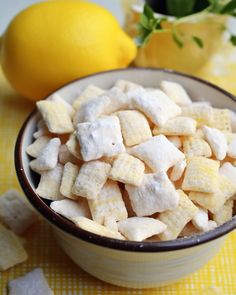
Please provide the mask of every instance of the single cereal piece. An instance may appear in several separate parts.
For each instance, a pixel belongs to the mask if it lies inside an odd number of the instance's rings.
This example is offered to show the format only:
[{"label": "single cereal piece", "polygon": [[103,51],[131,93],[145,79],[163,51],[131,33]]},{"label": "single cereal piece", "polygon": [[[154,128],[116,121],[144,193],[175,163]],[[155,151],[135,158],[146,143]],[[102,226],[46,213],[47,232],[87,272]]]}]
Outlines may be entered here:
[{"label": "single cereal piece", "polygon": [[163,91],[177,104],[181,106],[187,106],[191,104],[192,102],[189,96],[183,86],[178,83],[170,81],[165,81],[165,80],[160,83],[160,84]]},{"label": "single cereal piece", "polygon": [[111,230],[119,232],[118,231],[118,226],[116,221],[114,217],[112,216],[106,216],[104,219],[104,226]]},{"label": "single cereal piece", "polygon": [[38,101],[36,104],[39,111],[43,117],[47,126],[47,127],[50,132],[60,134],[69,133],[73,132],[74,128],[67,110],[63,104],[56,102],[44,100],[45,101]]},{"label": "single cereal piece", "polygon": [[103,187],[94,200],[89,200],[88,202],[89,206],[92,216],[93,220],[101,224],[104,224],[105,220],[106,217],[110,217],[117,221],[124,219],[128,217],[127,211],[124,203],[122,197],[118,184],[114,181],[110,180],[108,180]]},{"label": "single cereal piece", "polygon": [[159,215],[158,219],[164,223],[167,227],[164,232],[159,235],[160,239],[163,240],[167,240],[176,239],[184,228],[187,223],[197,214],[198,210],[198,209],[191,201],[188,197],[182,190],[178,190],[179,198],[179,203],[177,208],[164,212]]},{"label": "single cereal piece", "polygon": [[184,160],[179,161],[173,168],[170,175],[170,179],[175,182],[175,181],[179,180],[182,176],[187,165],[185,158]]},{"label": "single cereal piece", "polygon": [[55,93],[53,94],[47,98],[47,100],[60,103],[63,104],[66,109],[68,113],[71,118],[75,115],[75,110],[70,103],[69,103],[64,99],[57,93]]},{"label": "single cereal piece", "polygon": [[96,160],[98,161],[93,161],[86,163],[83,164],[80,169],[74,185],[72,189],[72,192],[76,195],[84,197],[88,199],[95,199],[98,195],[103,186],[106,182],[110,171],[111,166],[108,164],[104,162],[100,161]]},{"label": "single cereal piece", "polygon": [[75,196],[72,192],[72,188],[79,172],[79,167],[69,162],[65,164],[63,171],[62,179],[60,189],[60,193],[65,197],[72,199],[78,199],[78,196]]},{"label": "single cereal piece", "polygon": [[137,186],[141,185],[143,179],[145,167],[144,163],[142,162],[138,159],[128,154],[124,153],[123,153],[119,155],[113,163],[110,173],[109,178],[127,184],[129,184]]},{"label": "single cereal piece", "polygon": [[49,130],[48,129],[46,125],[44,120],[42,119],[40,119],[37,124],[37,131],[33,133],[33,138],[36,139],[45,135],[46,137],[46,135],[50,136]]},{"label": "single cereal piece", "polygon": [[190,105],[190,106],[182,108],[182,116],[190,117],[196,120],[198,126],[207,125],[211,127],[214,119],[213,108],[209,106],[197,105]]},{"label": "single cereal piece", "polygon": [[196,130],[196,126],[197,124],[195,120],[191,118],[187,117],[183,117],[179,116],[181,117],[177,117],[169,119],[164,125],[160,127],[156,126],[153,130],[153,134],[156,135],[160,134],[169,135],[175,135],[190,136],[195,134]]},{"label": "single cereal piece", "polygon": [[[64,144],[60,146],[58,158],[59,158],[59,163],[63,164],[64,165],[69,162],[70,162],[76,165],[80,165],[81,164],[80,160],[73,155],[69,150],[66,144]],[[76,136],[75,139],[76,141]],[[67,142],[68,144],[68,141]]]},{"label": "single cereal piece", "polygon": [[37,268],[23,276],[16,278],[18,279],[10,280],[8,284],[9,294],[10,295],[23,295],[21,294],[28,295],[53,295],[54,293],[50,288],[46,280],[42,270],[41,268]]},{"label": "single cereal piece", "polygon": [[189,198],[195,203],[208,210],[213,214],[220,210],[226,201],[233,196],[236,192],[236,184],[232,182],[223,175],[219,174],[218,177],[218,190],[214,193],[207,193],[190,192],[189,194]]},{"label": "single cereal piece", "polygon": [[235,139],[228,145],[227,154],[228,156],[232,158],[236,159],[236,139]]},{"label": "single cereal piece", "polygon": [[163,126],[168,120],[169,119],[174,117],[180,114],[181,112],[181,108],[170,99],[165,93],[160,90],[154,90],[152,91],[147,91],[143,93],[142,92],[138,95],[132,98],[132,103],[133,107],[144,113],[150,120],[158,126]]},{"label": "single cereal piece", "polygon": [[64,198],[61,194],[60,191],[61,180],[63,171],[63,167],[61,164],[57,164],[57,166],[53,169],[42,173],[40,181],[38,186],[36,190],[36,192],[40,197],[51,200],[60,200]]},{"label": "single cereal piece", "polygon": [[201,207],[198,207],[198,210],[196,214],[192,219],[192,222],[195,227],[199,230],[204,232],[208,230],[208,221],[209,223],[208,216],[208,211],[205,209]]},{"label": "single cereal piece", "polygon": [[72,220],[75,224],[77,226],[80,228],[89,232],[91,232],[98,235],[115,239],[124,240],[126,239],[118,232],[110,229],[96,222],[85,217],[80,216],[78,217],[72,219]]},{"label": "single cereal piece", "polygon": [[0,197],[0,220],[12,230],[17,234],[21,234],[25,232],[30,226],[38,220],[37,215],[30,207],[28,203],[23,197],[20,193],[15,190],[11,189],[6,192],[2,195]]},{"label": "single cereal piece", "polygon": [[178,206],[179,197],[172,183],[169,179],[165,172],[161,171],[161,172],[153,174],[145,174],[142,183],[139,187],[130,185],[126,185],[125,187],[129,195],[132,207],[137,216],[148,216],[153,214],[157,212],[161,212],[172,209]]},{"label": "single cereal piece", "polygon": [[73,108],[77,111],[83,103],[84,103],[103,94],[104,92],[104,90],[98,87],[91,84],[87,86],[79,96],[79,97],[74,100],[73,104]]},{"label": "single cereal piece", "polygon": [[132,217],[127,219],[119,221],[118,224],[118,229],[128,240],[133,241],[142,241],[152,236],[157,235],[164,231],[166,229],[166,225],[160,221],[156,219],[147,217]]},{"label": "single cereal piece", "polygon": [[182,186],[182,190],[201,192],[209,193],[213,193],[217,191],[218,189],[218,178],[219,162],[211,159],[209,159],[202,157],[192,157],[187,160],[187,165]]},{"label": "single cereal piece", "polygon": [[188,157],[201,156],[206,157],[208,158],[212,156],[212,152],[210,147],[208,143],[204,140],[200,138],[191,137],[183,140],[183,151],[187,158]]},{"label": "single cereal piece", "polygon": [[114,86],[120,89],[122,92],[126,93],[132,90],[134,90],[143,86],[140,85],[126,80],[121,80],[123,79],[116,81]]},{"label": "single cereal piece", "polygon": [[48,170],[55,168],[58,162],[58,158],[59,150],[61,143],[60,139],[58,138],[52,138],[44,148],[43,148],[34,162],[34,166],[37,170],[41,171]]},{"label": "single cereal piece", "polygon": [[228,109],[218,109],[214,108],[213,111],[213,122],[211,126],[219,130],[224,131],[231,132],[232,130],[231,126],[231,122],[230,113]]},{"label": "single cereal piece", "polygon": [[226,157],[227,147],[227,142],[225,137],[223,133],[217,129],[216,128],[212,128],[205,126],[203,126],[203,130],[206,141],[209,143],[214,154],[218,160],[222,160]]},{"label": "single cereal piece", "polygon": [[67,199],[56,201],[51,202],[50,206],[54,211],[68,219],[70,219],[74,218],[78,216],[83,216],[89,218],[91,218],[91,214],[89,209],[87,200],[84,198],[79,198],[77,201],[73,200]]},{"label": "single cereal piece", "polygon": [[182,146],[182,142],[180,138],[181,137],[175,136],[168,136],[167,139],[178,149],[180,149]]},{"label": "single cereal piece", "polygon": [[7,229],[3,226],[0,223],[0,239],[1,243],[0,260],[0,270],[3,271],[8,269],[14,266],[27,260],[28,256],[22,245],[20,238],[16,236],[13,232]]},{"label": "single cereal piece", "polygon": [[233,208],[234,202],[233,200],[229,200],[214,214],[213,215],[213,219],[217,224],[218,226],[223,224],[224,223],[228,221],[232,218],[233,214]]},{"label": "single cereal piece", "polygon": [[180,151],[163,135],[159,135],[154,137],[147,141],[129,149],[129,153],[130,153],[145,162],[152,170],[156,172],[161,171],[167,171],[171,167],[181,160],[185,158],[184,154]]},{"label": "single cereal piece", "polygon": [[31,156],[32,157],[37,158],[42,150],[49,142],[51,138],[48,136],[42,136],[38,138],[33,142],[33,143],[29,145],[26,149],[27,154]]},{"label": "single cereal piece", "polygon": [[126,146],[131,146],[139,144],[151,138],[152,136],[151,130],[147,120],[145,116],[138,111],[134,110],[128,110],[124,111],[121,111],[117,113],[118,119],[119,117],[122,133]]},{"label": "single cereal piece", "polygon": [[82,160],[82,158],[80,146],[79,141],[77,139],[76,132],[75,132],[71,134],[68,141],[67,140],[66,145],[71,154],[75,157],[80,160]]},{"label": "single cereal piece", "polygon": [[40,175],[44,172],[48,171],[47,170],[43,170],[45,171],[38,169],[38,163],[36,159],[35,159],[31,161],[30,161],[29,165],[31,170]]},{"label": "single cereal piece", "polygon": [[98,159],[104,156],[110,157],[116,155],[125,151],[125,146],[124,148],[123,141],[120,126],[119,119],[115,116],[105,116],[93,122],[82,123],[77,125],[77,138],[79,141],[81,149],[81,153],[84,161],[89,161]]}]

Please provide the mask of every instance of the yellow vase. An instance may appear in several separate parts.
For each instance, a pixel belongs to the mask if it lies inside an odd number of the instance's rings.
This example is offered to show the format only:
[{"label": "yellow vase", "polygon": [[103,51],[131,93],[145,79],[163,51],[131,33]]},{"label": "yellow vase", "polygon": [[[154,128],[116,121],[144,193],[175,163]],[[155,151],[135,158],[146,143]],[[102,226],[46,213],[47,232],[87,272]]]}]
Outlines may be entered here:
[{"label": "yellow vase", "polygon": [[[194,74],[202,68],[210,58],[218,49],[221,46],[224,28],[227,18],[224,16],[208,15],[203,18],[200,16],[195,18],[195,22],[185,22],[177,25],[178,36],[179,36],[185,45],[180,49],[173,39],[170,31],[153,34],[148,43],[145,47],[139,48],[137,56],[134,62],[135,66],[146,67],[154,67],[169,68],[187,73]],[[126,20],[125,28],[128,34],[134,38],[137,34],[137,24],[139,20],[142,7],[133,5]],[[196,36],[203,40],[204,46],[202,49],[193,41],[192,36]],[[163,23],[163,27],[170,30],[174,23],[171,19]]]}]

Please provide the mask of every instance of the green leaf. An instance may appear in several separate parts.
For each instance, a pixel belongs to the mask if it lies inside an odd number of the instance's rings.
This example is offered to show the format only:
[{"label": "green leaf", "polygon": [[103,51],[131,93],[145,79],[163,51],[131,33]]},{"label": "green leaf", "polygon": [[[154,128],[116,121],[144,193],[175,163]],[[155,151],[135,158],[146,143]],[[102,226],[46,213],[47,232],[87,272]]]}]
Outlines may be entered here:
[{"label": "green leaf", "polygon": [[184,44],[182,40],[180,38],[175,31],[172,31],[172,37],[176,44],[177,44],[179,48],[183,48]]},{"label": "green leaf", "polygon": [[144,28],[149,29],[149,20],[145,14],[142,14],[140,18],[140,23]]},{"label": "green leaf", "polygon": [[202,39],[196,36],[192,36],[193,41],[196,43],[199,48],[203,48],[204,46]]},{"label": "green leaf", "polygon": [[225,14],[234,13],[236,8],[236,0],[232,0],[226,4],[221,10],[220,12],[221,14]]},{"label": "green leaf", "polygon": [[179,17],[185,16],[194,13],[194,7],[196,0],[166,0],[167,10],[168,14]]},{"label": "green leaf", "polygon": [[147,4],[145,4],[144,7],[143,13],[146,17],[147,16],[148,19],[152,19],[156,17],[154,17],[154,12],[152,8]]},{"label": "green leaf", "polygon": [[236,35],[232,35],[230,39],[231,43],[235,46],[236,46]]},{"label": "green leaf", "polygon": [[223,8],[220,2],[222,1],[218,0],[208,0],[211,5],[209,6],[208,11],[212,13],[220,13],[220,12],[222,9]]}]

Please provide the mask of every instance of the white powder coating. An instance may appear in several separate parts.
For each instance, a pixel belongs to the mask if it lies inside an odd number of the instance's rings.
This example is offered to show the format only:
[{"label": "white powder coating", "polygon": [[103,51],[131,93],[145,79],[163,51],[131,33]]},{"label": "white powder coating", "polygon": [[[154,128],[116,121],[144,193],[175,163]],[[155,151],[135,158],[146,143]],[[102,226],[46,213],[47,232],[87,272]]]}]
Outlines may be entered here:
[{"label": "white powder coating", "polygon": [[54,293],[50,288],[44,276],[42,269],[38,268],[37,268],[32,271],[28,273],[24,276],[18,277],[17,279],[11,280],[8,284],[9,291],[9,295],[23,295],[21,294],[28,295],[53,295]]},{"label": "white powder coating", "polygon": [[179,196],[174,186],[170,180],[165,172],[160,172],[155,174],[145,174],[142,184],[138,187],[130,185],[126,185],[125,187],[128,192],[132,207],[134,212],[139,216],[146,216],[151,215],[157,212],[161,212],[172,209],[178,206]]},{"label": "white powder coating", "polygon": [[191,104],[192,102],[189,96],[183,86],[178,83],[170,81],[167,81],[163,80],[160,85],[163,91],[177,104],[181,106],[187,106]]},{"label": "white powder coating", "polygon": [[156,235],[162,232],[166,229],[166,225],[160,221],[156,219],[147,217],[132,217],[118,222],[118,228],[121,233],[129,240],[136,241],[142,241],[154,235]]},{"label": "white powder coating", "polygon": [[214,154],[218,160],[222,160],[226,157],[227,147],[227,141],[223,133],[219,130],[215,128],[212,128],[207,126],[203,126],[203,132],[206,140],[209,144]]},{"label": "white powder coating", "polygon": [[236,183],[236,167],[234,166],[229,162],[225,162],[221,167],[220,166],[219,173],[223,175],[228,179],[234,184]]},{"label": "white powder coating", "polygon": [[68,113],[71,118],[75,115],[75,109],[70,105],[72,104],[70,104],[57,93],[55,93],[53,94],[46,99],[48,100],[56,102],[63,104],[66,109]]},{"label": "white powder coating", "polygon": [[38,138],[33,142],[33,143],[26,148],[26,153],[32,157],[37,158],[42,150],[49,142],[51,138],[48,136],[42,136]]},{"label": "white powder coating", "polygon": [[42,149],[37,158],[34,164],[38,171],[39,170],[40,171],[47,170],[55,168],[58,162],[58,158],[59,150],[61,143],[60,139],[58,138],[54,138],[50,140],[49,140],[48,144]]},{"label": "white powder coating", "polygon": [[156,172],[161,171],[166,171],[177,163],[185,158],[185,155],[178,149],[163,135],[153,137],[149,140],[128,150],[130,153],[145,162],[152,170]]},{"label": "white powder coating", "polygon": [[192,222],[195,227],[200,230],[206,232],[204,231],[208,231],[209,222],[208,219],[208,211],[206,209],[199,207],[198,206],[198,210],[195,216],[193,217]]},{"label": "white powder coating", "polygon": [[180,114],[181,112],[181,108],[170,99],[165,93],[160,90],[154,90],[152,91],[147,91],[143,93],[142,94],[141,92],[139,96],[134,96],[132,99],[132,103],[133,107],[139,110],[145,114],[154,123],[158,126],[163,126],[168,120],[169,119],[174,117]]},{"label": "white powder coating", "polygon": [[105,116],[93,122],[82,123],[77,125],[77,137],[80,144],[82,157],[83,157],[84,161],[89,161],[93,160],[98,159],[104,156],[109,157],[116,155],[125,151],[125,146],[123,145],[123,141],[119,119],[115,116]]}]

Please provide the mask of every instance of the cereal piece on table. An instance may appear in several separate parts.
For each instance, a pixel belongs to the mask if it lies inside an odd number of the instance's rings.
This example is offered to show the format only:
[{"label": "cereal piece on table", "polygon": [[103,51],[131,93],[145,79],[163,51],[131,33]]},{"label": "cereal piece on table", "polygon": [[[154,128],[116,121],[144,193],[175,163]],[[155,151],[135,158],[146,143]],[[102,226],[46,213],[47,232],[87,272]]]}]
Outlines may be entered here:
[{"label": "cereal piece on table", "polygon": [[179,136],[168,136],[167,138],[176,148],[180,149],[182,146],[182,142]]},{"label": "cereal piece on table", "polygon": [[177,104],[181,106],[187,106],[191,104],[192,102],[189,96],[184,88],[181,84],[175,82],[169,81],[165,81],[165,80],[160,83],[160,84],[163,91]]},{"label": "cereal piece on table", "polygon": [[195,227],[199,230],[204,232],[208,230],[208,211],[206,209],[199,207],[198,206],[198,210],[196,214],[192,219],[192,222]]},{"label": "cereal piece on table", "polygon": [[73,103],[73,108],[77,111],[83,103],[84,103],[103,94],[105,91],[102,89],[98,87],[91,84],[89,85],[88,85],[78,97],[78,98],[75,99]]},{"label": "cereal piece on table", "polygon": [[216,192],[218,189],[218,178],[219,162],[211,159],[208,159],[204,157],[192,157],[187,159],[187,165],[182,186],[183,190],[200,192],[211,193]]},{"label": "cereal piece on table", "polygon": [[195,134],[196,130],[196,122],[194,119],[187,117],[183,117],[179,116],[179,117],[172,118],[167,121],[164,125],[160,127],[156,126],[153,130],[153,134],[156,135],[160,134],[169,135],[175,135],[190,136]]},{"label": "cereal piece on table", "polygon": [[170,175],[170,179],[175,182],[175,181],[179,180],[182,176],[186,167],[187,164],[185,159],[180,161],[173,167],[173,168]]},{"label": "cereal piece on table", "polygon": [[126,146],[131,146],[139,144],[145,141],[146,141],[152,137],[152,133],[146,117],[138,111],[134,110],[127,110],[125,111],[121,111],[117,113],[118,119],[119,117],[122,133]]},{"label": "cereal piece on table", "polygon": [[34,167],[38,170],[41,171],[47,170],[55,168],[58,162],[58,158],[59,150],[61,143],[61,142],[59,138],[52,138],[48,143],[41,151],[36,159],[34,163]]},{"label": "cereal piece on table", "polygon": [[28,256],[25,250],[22,245],[20,238],[17,236],[11,231],[7,229],[3,226],[0,223],[0,239],[1,243],[0,260],[0,271],[3,271],[8,269],[14,266],[27,260]]},{"label": "cereal piece on table", "polygon": [[232,218],[233,214],[233,206],[234,202],[233,200],[229,200],[214,214],[213,215],[213,219],[216,223],[218,226],[223,224],[224,223],[228,221]]},{"label": "cereal piece on table", "polygon": [[[79,165],[81,163],[79,159],[74,156],[69,150],[66,144],[64,144],[60,146],[59,153],[58,158],[59,156],[59,163],[63,164],[63,165],[69,162],[71,162],[71,163]],[[75,139],[76,141],[76,136]]]},{"label": "cereal piece on table", "polygon": [[89,232],[91,232],[98,235],[115,239],[124,240],[126,239],[118,232],[110,229],[96,222],[85,217],[75,217],[77,218],[73,218],[72,220],[75,224],[77,226],[80,228]]},{"label": "cereal piece on table", "polygon": [[30,226],[38,220],[37,215],[30,207],[28,203],[18,191],[12,189],[7,191],[2,195],[0,197],[0,220],[7,226],[17,234],[21,234],[25,232]]},{"label": "cereal piece on table", "polygon": [[72,192],[72,188],[79,172],[79,167],[69,162],[65,164],[63,171],[62,179],[60,187],[60,193],[65,197],[72,199],[78,199],[78,196],[75,196]]},{"label": "cereal piece on table", "polygon": [[108,164],[104,162],[100,161],[96,160],[98,161],[93,161],[86,163],[83,164],[80,169],[72,190],[72,192],[76,195],[84,197],[88,199],[95,199],[98,195],[103,186],[106,182],[110,171],[111,166]]},{"label": "cereal piece on table", "polygon": [[49,130],[48,129],[46,125],[44,120],[42,119],[40,119],[37,124],[37,132],[36,130],[33,134],[33,138],[36,139],[45,135],[49,135],[50,136]]},{"label": "cereal piece on table", "polygon": [[124,185],[129,195],[133,211],[135,212],[137,216],[148,216],[158,212],[162,212],[166,210],[170,210],[176,208],[178,205],[179,200],[179,196],[174,186],[167,176],[165,172],[161,171],[161,172],[153,174],[145,174],[142,184],[139,187],[130,185]]},{"label": "cereal piece on table", "polygon": [[198,210],[198,209],[188,197],[182,190],[178,190],[179,198],[179,202],[178,207],[172,210],[169,210],[160,214],[158,218],[158,219],[164,223],[167,227],[164,232],[159,235],[160,239],[163,240],[169,240],[177,238],[188,222],[197,214]]},{"label": "cereal piece on table", "polygon": [[190,106],[182,108],[182,116],[190,117],[197,121],[197,125],[200,126],[205,125],[212,126],[213,121],[214,119],[213,108],[209,106],[195,105],[190,105]]},{"label": "cereal piece on table", "polygon": [[64,198],[61,194],[60,191],[61,180],[63,171],[63,167],[61,164],[57,164],[57,166],[53,169],[42,173],[40,181],[38,186],[36,190],[36,192],[40,197],[51,200],[60,200]]},{"label": "cereal piece on table", "polygon": [[119,221],[118,224],[118,229],[128,240],[133,241],[142,241],[152,236],[157,235],[164,231],[166,229],[166,225],[160,221],[156,219],[147,217],[132,217],[127,219]]},{"label": "cereal piece on table", "polygon": [[80,160],[82,160],[81,150],[79,142],[77,139],[76,132],[75,132],[71,134],[68,141],[67,140],[66,145],[71,154],[75,157]]},{"label": "cereal piece on table", "polygon": [[97,195],[96,199],[88,201],[89,206],[93,220],[101,224],[104,224],[106,217],[112,218],[116,221],[123,220],[121,219],[126,219],[128,216],[126,208],[124,203],[122,197],[118,184],[114,181],[110,180],[108,180]]},{"label": "cereal piece on table", "polygon": [[186,156],[186,157],[201,156],[206,157],[208,158],[212,156],[212,152],[210,147],[208,143],[204,140],[200,138],[191,137],[183,140],[183,151]]},{"label": "cereal piece on table", "polygon": [[185,158],[184,154],[180,151],[163,135],[153,137],[147,141],[129,149],[129,153],[130,153],[146,163],[152,170],[156,172],[161,171],[167,171],[171,167],[181,160]]},{"label": "cereal piece on table", "polygon": [[224,131],[230,132],[232,131],[231,124],[230,113],[228,109],[218,109],[214,108],[213,111],[213,122],[211,126],[219,130]]},{"label": "cereal piece on table", "polygon": [[116,116],[105,116],[93,122],[82,123],[77,125],[77,138],[80,144],[81,149],[81,153],[84,161],[89,161],[98,159],[104,156],[110,157],[116,155],[125,151],[125,146],[124,148],[123,141],[119,120]]},{"label": "cereal piece on table", "polygon": [[236,159],[236,139],[234,140],[228,145],[227,154],[229,157]]},{"label": "cereal piece on table", "polygon": [[70,103],[69,103],[64,99],[57,93],[55,93],[51,95],[47,98],[47,100],[60,103],[63,104],[66,109],[68,113],[71,118],[75,115],[75,110]]},{"label": "cereal piece on table", "polygon": [[59,134],[70,133],[74,130],[72,122],[67,110],[63,104],[56,102],[44,100],[45,101],[38,101],[36,104],[39,111],[43,117],[47,126],[47,127],[50,132]]},{"label": "cereal piece on table", "polygon": [[218,160],[222,160],[226,157],[227,147],[227,142],[225,137],[223,133],[217,129],[216,128],[212,128],[205,126],[203,126],[203,130],[206,141],[209,143],[214,154]]},{"label": "cereal piece on table", "polygon": [[129,184],[137,186],[141,185],[143,179],[145,167],[144,163],[138,159],[126,153],[121,153],[123,154],[119,154],[115,161],[114,161],[111,169],[110,172],[109,178],[127,184]]},{"label": "cereal piece on table", "polygon": [[236,132],[236,112],[235,112],[231,110],[229,110],[230,118],[231,122],[231,126],[232,132]]},{"label": "cereal piece on table", "polygon": [[29,145],[26,149],[27,154],[31,156],[32,157],[37,158],[40,153],[44,147],[48,144],[51,138],[52,137],[46,136],[42,136],[38,138],[33,142],[33,143]]},{"label": "cereal piece on table", "polygon": [[74,118],[74,125],[76,125],[79,123],[88,122],[92,122],[94,121],[101,116],[105,114],[107,110],[110,103],[110,99],[108,96],[104,95],[102,96],[91,99],[87,102],[83,103],[76,113],[75,117]]},{"label": "cereal piece on table", "polygon": [[23,295],[21,294],[28,295],[53,295],[54,293],[50,288],[46,280],[43,272],[41,268],[37,268],[29,272],[25,275],[9,281],[8,286],[9,291],[9,295]]},{"label": "cereal piece on table", "polygon": [[118,226],[116,221],[114,217],[110,216],[106,216],[104,219],[104,226],[110,229],[111,230],[119,232],[118,231]]},{"label": "cereal piece on table", "polygon": [[232,182],[223,175],[219,174],[218,177],[218,182],[219,190],[214,193],[208,193],[190,192],[189,194],[189,198],[195,203],[208,210],[213,214],[217,212],[224,204],[224,203],[236,193],[236,184]]},{"label": "cereal piece on table", "polygon": [[160,90],[155,90],[153,91],[147,91],[136,96],[132,98],[132,103],[133,107],[144,113],[150,120],[158,126],[163,126],[168,120],[169,119],[174,117],[180,114],[181,112],[181,108],[170,99],[165,93]]},{"label": "cereal piece on table", "polygon": [[52,209],[59,214],[69,219],[74,218],[78,216],[83,216],[89,218],[91,218],[90,210],[89,209],[87,200],[85,198],[81,198],[75,201],[75,200],[66,199],[57,201],[50,202],[52,203],[50,205],[51,209]]}]

